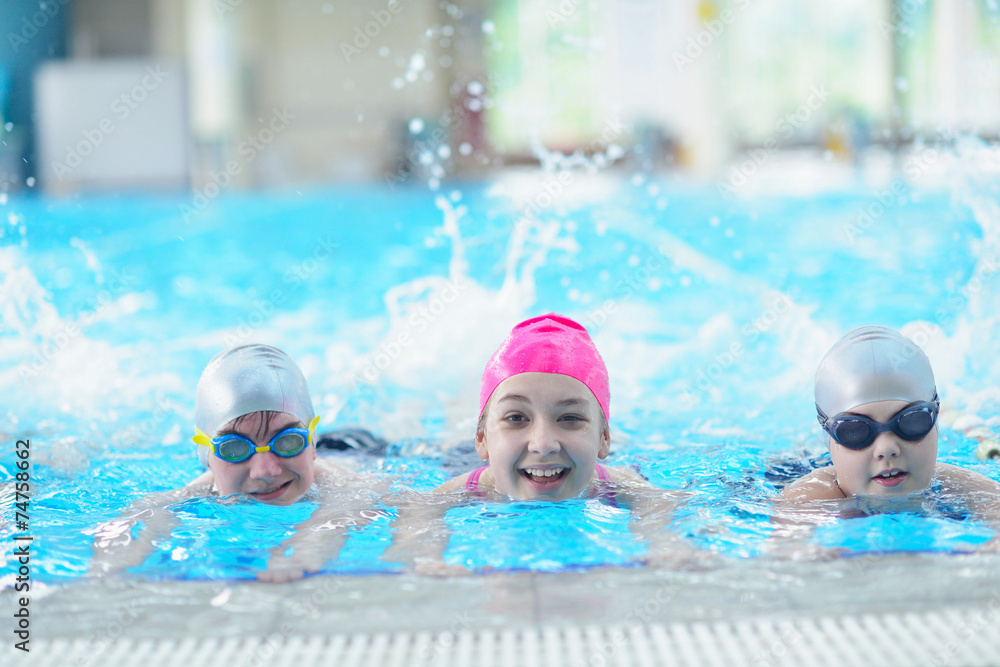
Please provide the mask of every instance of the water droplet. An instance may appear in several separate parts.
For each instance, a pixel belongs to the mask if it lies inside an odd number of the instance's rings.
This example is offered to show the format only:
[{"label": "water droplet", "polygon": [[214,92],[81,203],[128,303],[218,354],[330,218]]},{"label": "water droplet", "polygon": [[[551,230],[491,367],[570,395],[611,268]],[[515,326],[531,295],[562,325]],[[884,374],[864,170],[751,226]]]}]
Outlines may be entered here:
[{"label": "water droplet", "polygon": [[28,187],[34,187],[35,183],[36,182],[34,177],[29,177],[26,179],[26,183]]},{"label": "water droplet", "polygon": [[471,154],[473,150],[472,145],[468,142],[462,142],[459,147],[459,153],[463,156],[467,156]]},{"label": "water droplet", "polygon": [[384,46],[379,49],[379,55],[382,57],[388,57],[390,54],[390,49]]},{"label": "water droplet", "polygon": [[425,125],[423,119],[416,117],[410,120],[409,127],[409,131],[413,134],[418,134],[423,131]]},{"label": "water droplet", "polygon": [[484,91],[484,87],[482,83],[478,81],[471,81],[467,86],[467,90],[470,95],[479,97]]},{"label": "water droplet", "polygon": [[900,92],[906,92],[909,87],[909,83],[907,78],[902,76],[898,76],[894,81],[896,89]]},{"label": "water droplet", "polygon": [[482,21],[481,29],[484,34],[488,34],[492,35],[495,31],[495,26],[493,22],[489,20]]},{"label": "water droplet", "polygon": [[447,145],[441,145],[438,149],[438,155],[443,159],[448,159],[451,155],[451,148]]}]

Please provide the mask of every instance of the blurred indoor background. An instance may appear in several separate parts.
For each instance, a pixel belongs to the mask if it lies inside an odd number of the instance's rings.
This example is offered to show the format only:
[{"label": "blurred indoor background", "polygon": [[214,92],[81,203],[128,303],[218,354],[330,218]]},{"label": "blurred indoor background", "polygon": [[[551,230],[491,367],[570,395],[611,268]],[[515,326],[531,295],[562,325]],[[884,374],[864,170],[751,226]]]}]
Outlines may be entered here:
[{"label": "blurred indoor background", "polygon": [[5,0],[0,6],[0,187],[7,191],[37,188],[47,193],[146,190],[311,186],[342,181],[437,184],[446,179],[479,178],[491,170],[538,164],[572,154],[589,168],[668,170],[714,176],[751,151],[811,151],[827,160],[851,162],[870,147],[893,150],[919,140],[971,133],[994,140],[1000,128],[1000,9],[994,0],[465,0]]}]

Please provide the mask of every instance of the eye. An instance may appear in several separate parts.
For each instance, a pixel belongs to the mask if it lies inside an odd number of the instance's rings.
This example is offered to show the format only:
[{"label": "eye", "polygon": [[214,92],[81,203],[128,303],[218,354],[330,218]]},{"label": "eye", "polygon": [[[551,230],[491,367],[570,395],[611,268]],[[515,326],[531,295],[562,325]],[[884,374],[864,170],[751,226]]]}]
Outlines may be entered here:
[{"label": "eye", "polygon": [[558,421],[568,424],[573,425],[584,423],[588,421],[586,417],[583,415],[575,413],[571,413],[562,415],[558,419]]},{"label": "eye", "polygon": [[525,423],[529,420],[524,414],[514,412],[516,413],[510,413],[506,415],[501,420],[508,423],[516,424]]}]

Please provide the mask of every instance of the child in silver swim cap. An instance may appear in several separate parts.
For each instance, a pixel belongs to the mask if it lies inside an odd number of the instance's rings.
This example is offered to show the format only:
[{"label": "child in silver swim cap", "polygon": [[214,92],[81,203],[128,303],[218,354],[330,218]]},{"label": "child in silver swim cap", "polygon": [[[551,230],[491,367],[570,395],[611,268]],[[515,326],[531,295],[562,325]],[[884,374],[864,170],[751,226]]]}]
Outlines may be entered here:
[{"label": "child in silver swim cap", "polygon": [[939,400],[930,363],[923,351],[910,340],[892,329],[868,325],[851,331],[834,345],[820,363],[815,379],[815,399],[819,422],[828,435],[832,465],[816,470],[793,483],[782,492],[782,497],[794,500],[819,500],[871,495],[901,497],[926,490],[936,481],[944,492],[964,494],[978,490],[987,491],[993,496],[985,513],[994,515],[1000,484],[980,474],[955,466],[937,462]]},{"label": "child in silver swim cap", "polygon": [[265,345],[247,345],[221,352],[209,362],[198,383],[195,400],[196,434],[193,439],[199,446],[199,458],[209,471],[193,483],[211,483],[220,495],[240,494],[267,504],[284,505],[297,501],[312,487],[318,467],[322,470],[326,462],[317,462],[313,433],[317,423],[305,378],[296,364],[280,349]]},{"label": "child in silver swim cap", "polygon": [[[273,551],[266,571],[257,576],[266,581],[285,581],[316,570],[338,553],[345,536],[329,530],[323,533],[323,549],[310,551],[307,547],[316,540],[314,528],[327,522],[331,511],[338,516],[368,507],[367,501],[355,509],[326,496],[322,491],[337,486],[361,486],[361,480],[352,472],[325,459],[317,459],[313,433],[320,418],[315,415],[305,378],[296,364],[281,349],[257,343],[223,351],[210,360],[197,385],[195,403],[196,436],[192,439],[199,447],[199,459],[209,470],[181,489],[149,495],[135,502],[123,518],[101,526],[96,533],[91,571],[99,574],[141,563],[152,550],[152,539],[168,534],[177,523],[169,505],[188,498],[207,495],[238,495],[276,506],[294,504],[316,485],[320,505],[311,518],[298,527],[292,542],[281,545]],[[129,531],[140,519],[145,525],[134,541],[120,540],[123,529]],[[362,525],[367,517],[361,514],[354,525]]]}]

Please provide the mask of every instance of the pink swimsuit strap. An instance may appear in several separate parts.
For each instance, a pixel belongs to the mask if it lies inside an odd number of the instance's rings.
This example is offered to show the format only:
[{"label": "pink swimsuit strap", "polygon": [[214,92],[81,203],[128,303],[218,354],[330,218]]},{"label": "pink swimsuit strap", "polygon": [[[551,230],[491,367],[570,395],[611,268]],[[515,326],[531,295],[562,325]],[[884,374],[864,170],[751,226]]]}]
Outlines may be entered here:
[{"label": "pink swimsuit strap", "polygon": [[467,490],[473,492],[478,492],[478,487],[479,479],[482,474],[489,466],[483,466],[473,471],[468,477],[465,485]]},{"label": "pink swimsuit strap", "polygon": [[[482,474],[489,466],[483,466],[471,472],[465,483],[466,489],[471,492],[478,492],[478,488],[479,480]],[[610,482],[610,477],[605,467],[597,463],[595,471],[600,481],[605,482]]]}]

